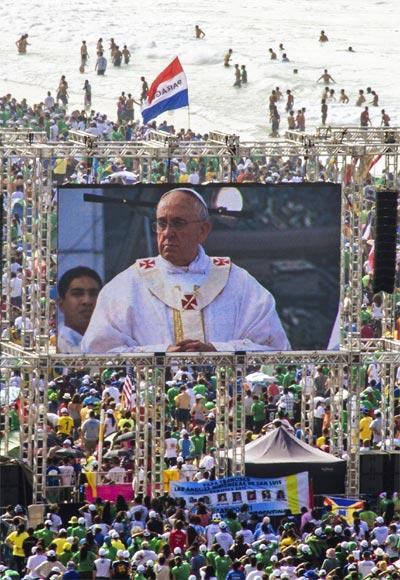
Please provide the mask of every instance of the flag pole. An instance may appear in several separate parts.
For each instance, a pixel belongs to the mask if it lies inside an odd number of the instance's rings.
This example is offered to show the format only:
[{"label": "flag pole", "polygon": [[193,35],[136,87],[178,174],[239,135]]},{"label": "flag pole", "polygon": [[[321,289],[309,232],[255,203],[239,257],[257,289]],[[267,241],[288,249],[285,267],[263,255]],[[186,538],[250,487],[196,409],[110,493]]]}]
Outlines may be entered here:
[{"label": "flag pole", "polygon": [[191,125],[190,107],[188,104],[188,129],[190,129]]}]

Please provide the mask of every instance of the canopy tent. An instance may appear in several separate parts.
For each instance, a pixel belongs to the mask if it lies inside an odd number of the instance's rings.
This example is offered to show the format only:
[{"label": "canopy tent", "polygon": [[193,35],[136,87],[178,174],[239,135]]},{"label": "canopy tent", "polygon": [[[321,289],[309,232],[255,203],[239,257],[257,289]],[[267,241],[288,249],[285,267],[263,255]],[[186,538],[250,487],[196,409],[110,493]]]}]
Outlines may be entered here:
[{"label": "canopy tent", "polygon": [[258,477],[263,478],[287,476],[305,471],[309,472],[312,482],[314,494],[340,494],[345,492],[346,461],[329,454],[311,446],[295,437],[292,433],[280,426],[245,446],[245,475],[251,477]]}]

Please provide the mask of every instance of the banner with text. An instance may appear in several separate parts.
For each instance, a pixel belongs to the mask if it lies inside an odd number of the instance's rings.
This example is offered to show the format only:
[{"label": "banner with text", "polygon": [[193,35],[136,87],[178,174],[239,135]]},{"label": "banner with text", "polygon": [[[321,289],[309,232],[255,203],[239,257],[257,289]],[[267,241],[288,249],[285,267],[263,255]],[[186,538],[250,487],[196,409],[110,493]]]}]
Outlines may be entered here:
[{"label": "banner with text", "polygon": [[286,509],[290,509],[293,514],[298,514],[303,506],[309,507],[309,479],[308,472],[302,472],[294,475],[270,479],[242,477],[230,477],[204,483],[186,482],[171,482],[170,492],[171,496],[184,498],[188,507],[192,507],[197,501],[201,501],[211,508],[216,512],[222,513],[229,509],[239,510],[243,504],[248,504],[250,512],[261,512],[271,515],[282,515]]}]

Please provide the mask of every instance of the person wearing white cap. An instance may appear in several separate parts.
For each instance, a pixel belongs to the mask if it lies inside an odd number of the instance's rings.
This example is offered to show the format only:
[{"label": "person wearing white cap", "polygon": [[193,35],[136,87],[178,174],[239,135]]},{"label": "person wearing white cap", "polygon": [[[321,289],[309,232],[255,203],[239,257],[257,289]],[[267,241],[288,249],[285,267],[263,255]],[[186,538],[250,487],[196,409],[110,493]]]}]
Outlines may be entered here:
[{"label": "person wearing white cap", "polygon": [[98,552],[99,557],[94,561],[95,573],[95,578],[111,578],[111,563],[112,565],[111,559],[107,558],[107,550],[101,547]]},{"label": "person wearing white cap", "polygon": [[224,550],[226,554],[234,542],[232,535],[229,533],[229,529],[225,521],[221,521],[219,524],[220,531],[215,534],[215,539],[220,546]]},{"label": "person wearing white cap", "polygon": [[129,552],[125,550],[118,550],[116,555],[117,559],[113,562],[111,566],[112,572],[112,578],[118,578],[125,579],[130,577],[130,573],[131,565],[129,561]]},{"label": "person wearing white cap", "polygon": [[388,535],[389,533],[389,529],[384,523],[384,518],[380,516],[376,518],[376,524],[374,528],[373,528],[371,532],[371,536],[377,540],[379,544],[379,546],[384,546]]},{"label": "person wearing white cap", "polygon": [[202,247],[212,229],[206,203],[199,193],[192,189],[178,188],[165,193],[158,204],[155,225],[159,255],[155,258],[139,259],[135,264],[116,276],[100,292],[94,312],[81,344],[82,353],[133,352],[192,352],[245,350],[249,351],[288,350],[290,346],[277,313],[273,296],[244,270],[231,263],[229,257],[207,257]]}]

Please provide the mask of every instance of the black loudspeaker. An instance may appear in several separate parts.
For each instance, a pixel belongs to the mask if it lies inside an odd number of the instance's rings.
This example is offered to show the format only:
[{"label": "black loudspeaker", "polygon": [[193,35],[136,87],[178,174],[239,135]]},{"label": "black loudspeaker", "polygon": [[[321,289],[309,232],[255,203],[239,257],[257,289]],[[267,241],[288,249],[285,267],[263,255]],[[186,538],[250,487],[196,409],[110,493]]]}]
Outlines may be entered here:
[{"label": "black loudspeaker", "polygon": [[398,491],[400,479],[400,454],[394,453],[386,453],[382,454],[375,452],[376,453],[360,454],[360,494],[375,495],[385,491],[391,493]]},{"label": "black loudspeaker", "polygon": [[16,460],[11,460],[4,457],[0,457],[0,505],[5,506],[10,504],[14,505],[19,504],[26,506],[32,503],[32,473],[24,464]]},{"label": "black loudspeaker", "polygon": [[374,279],[373,288],[375,293],[383,291],[393,294],[395,283],[397,219],[397,208],[398,196],[397,192],[391,191],[378,191],[376,194],[376,211],[375,234],[375,256]]}]

